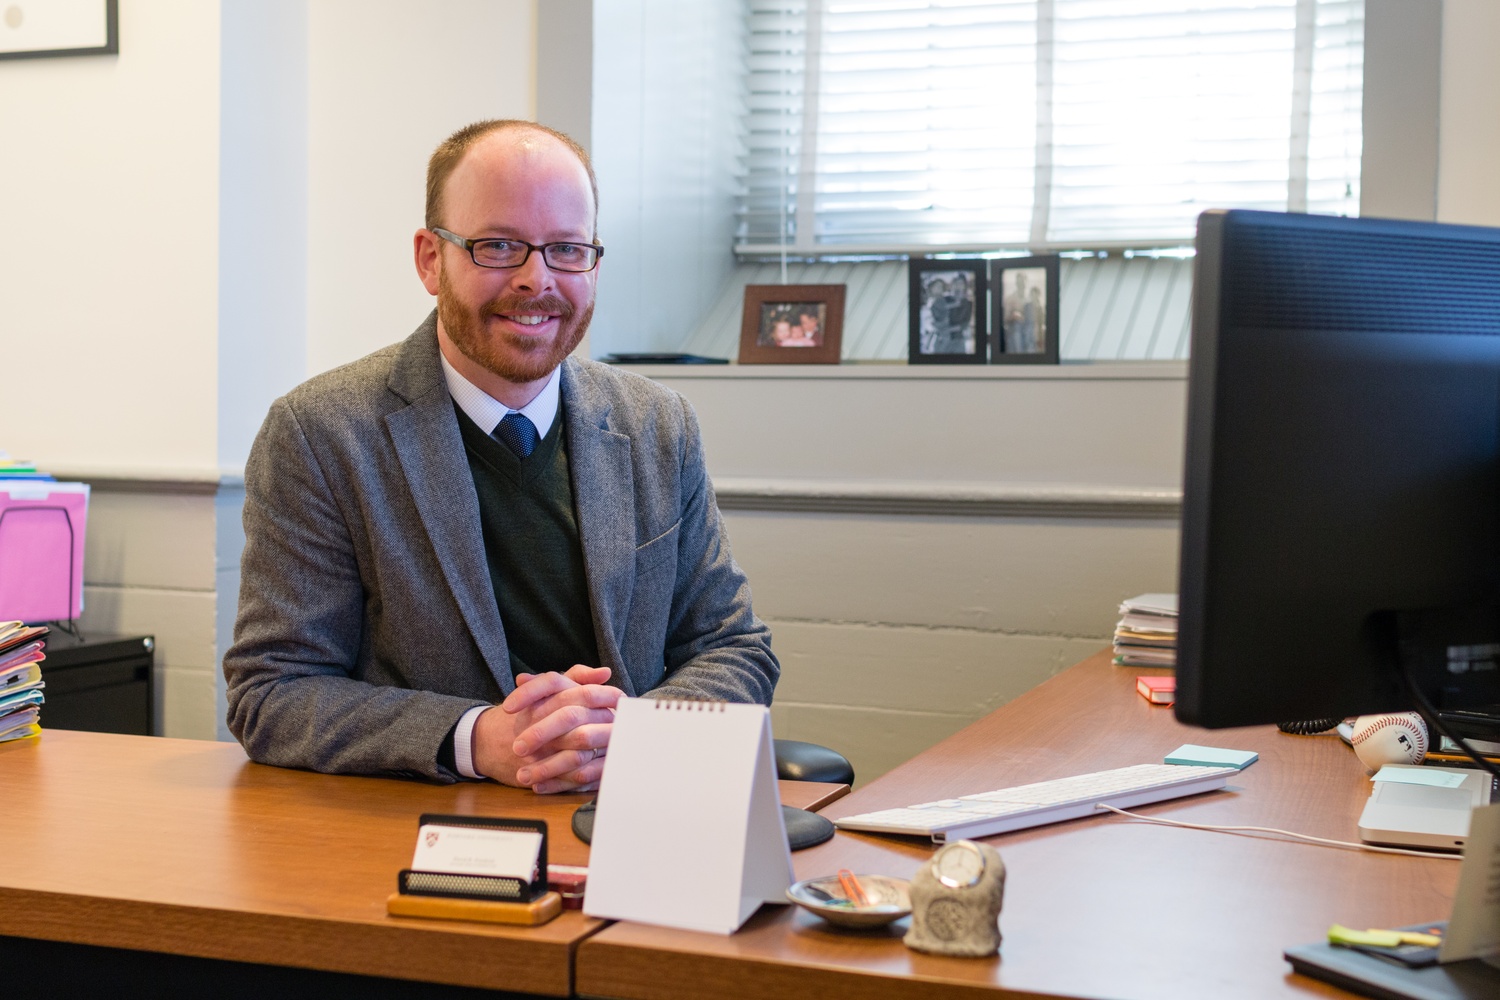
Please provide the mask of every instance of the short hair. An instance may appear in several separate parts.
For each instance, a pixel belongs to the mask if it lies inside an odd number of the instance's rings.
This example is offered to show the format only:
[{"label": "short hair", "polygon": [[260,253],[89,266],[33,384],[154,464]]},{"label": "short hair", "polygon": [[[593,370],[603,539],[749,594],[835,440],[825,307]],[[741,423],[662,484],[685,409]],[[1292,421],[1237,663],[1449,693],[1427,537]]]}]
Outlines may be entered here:
[{"label": "short hair", "polygon": [[598,185],[588,152],[567,134],[538,123],[522,119],[492,119],[473,123],[459,129],[438,145],[430,157],[427,172],[424,226],[430,229],[441,225],[442,198],[448,179],[466,154],[478,141],[492,133],[506,131],[523,131],[543,134],[558,140],[576,156],[585,169],[589,179],[594,206],[596,235],[597,237]]}]

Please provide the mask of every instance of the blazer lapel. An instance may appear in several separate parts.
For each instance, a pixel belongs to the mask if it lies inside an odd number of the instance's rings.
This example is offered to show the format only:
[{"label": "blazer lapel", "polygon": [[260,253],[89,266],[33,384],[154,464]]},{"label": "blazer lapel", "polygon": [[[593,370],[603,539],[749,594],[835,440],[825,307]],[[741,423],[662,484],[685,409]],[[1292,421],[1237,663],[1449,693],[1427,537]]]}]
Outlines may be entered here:
[{"label": "blazer lapel", "polygon": [[633,479],[629,437],[608,429],[609,402],[592,390],[585,372],[571,357],[563,363],[561,385],[571,478],[596,636],[603,665],[611,667],[615,680],[627,695],[636,695],[620,651],[627,619],[635,574],[635,523]]},{"label": "blazer lapel", "polygon": [[389,381],[390,389],[410,404],[386,416],[386,423],[421,522],[445,579],[490,673],[506,695],[514,689],[507,644],[487,567],[476,496],[452,402],[439,365],[435,313],[402,347]]}]

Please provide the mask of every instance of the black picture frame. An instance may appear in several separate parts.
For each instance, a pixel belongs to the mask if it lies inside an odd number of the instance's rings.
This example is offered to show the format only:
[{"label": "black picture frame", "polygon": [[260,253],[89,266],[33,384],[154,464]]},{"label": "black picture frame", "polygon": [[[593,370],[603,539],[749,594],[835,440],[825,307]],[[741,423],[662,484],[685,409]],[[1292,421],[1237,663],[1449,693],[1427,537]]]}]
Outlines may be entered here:
[{"label": "black picture frame", "polygon": [[986,262],[981,259],[924,259],[911,259],[909,266],[909,362],[913,364],[981,364],[985,363],[988,344]]},{"label": "black picture frame", "polygon": [[[16,30],[21,26],[0,20],[0,60],[119,54],[118,0],[93,0],[98,6],[98,15],[101,19],[104,30],[105,40],[103,45],[83,45],[44,49],[6,48],[7,41],[5,37],[7,29]],[[20,5],[0,6],[0,18],[12,17],[25,18],[27,8]],[[80,7],[88,5],[89,0],[72,0]]]},{"label": "black picture frame", "polygon": [[1059,364],[1059,341],[1060,259],[1056,254],[1013,258],[1000,258],[991,262],[992,309],[989,360],[993,364]]}]

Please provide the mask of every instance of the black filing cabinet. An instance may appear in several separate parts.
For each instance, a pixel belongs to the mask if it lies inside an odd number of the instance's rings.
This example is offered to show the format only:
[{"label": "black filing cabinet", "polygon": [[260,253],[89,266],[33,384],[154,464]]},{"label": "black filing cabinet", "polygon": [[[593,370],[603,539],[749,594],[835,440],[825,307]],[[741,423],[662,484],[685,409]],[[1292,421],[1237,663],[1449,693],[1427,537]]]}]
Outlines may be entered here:
[{"label": "black filing cabinet", "polygon": [[153,724],[153,689],[154,637],[87,634],[84,641],[55,629],[46,637],[45,658],[41,665],[45,699],[39,720],[44,729],[51,728],[145,735],[155,735]]}]

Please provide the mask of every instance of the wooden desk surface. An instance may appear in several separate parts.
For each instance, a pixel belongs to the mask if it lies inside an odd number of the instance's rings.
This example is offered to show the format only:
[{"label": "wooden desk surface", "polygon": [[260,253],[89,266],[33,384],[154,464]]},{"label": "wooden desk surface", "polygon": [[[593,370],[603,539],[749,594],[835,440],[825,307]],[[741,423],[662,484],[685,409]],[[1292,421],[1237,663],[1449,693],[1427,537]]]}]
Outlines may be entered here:
[{"label": "wooden desk surface", "polygon": [[[1001,956],[982,960],[941,958],[912,952],[900,944],[907,920],[885,933],[841,932],[797,908],[765,907],[737,934],[727,937],[619,923],[586,940],[577,952],[576,989],[582,995],[640,1000],[727,996],[784,1000],[789,996],[896,998],[1023,996],[1139,998],[1250,998],[1349,995],[1292,973],[1280,955],[1285,947],[1321,939],[1333,921],[1356,927],[1386,927],[1447,917],[1460,865],[1456,861],[1393,856],[1155,825],[1110,815],[993,837],[1008,867]],[[1267,726],[1209,732],[1178,725],[1168,708],[1153,707],[1134,693],[1134,679],[1145,671],[1115,667],[1101,654],[1056,677],[824,811],[831,817],[1156,760],[1185,742],[1254,750],[1261,756],[1224,791],[1143,807],[1138,811],[1190,822],[1271,826],[1340,840],[1357,840],[1356,821],[1370,788],[1361,764],[1335,736],[1292,737]],[[840,832],[831,843],[793,855],[798,878],[830,874],[840,868],[910,877],[933,847],[914,839]]]},{"label": "wooden desk surface", "polygon": [[[419,815],[424,812],[515,816],[547,820],[551,863],[587,864],[588,848],[571,834],[570,813],[591,795],[543,796],[490,784],[433,785],[391,779],[332,776],[255,765],[233,744],[46,730],[40,739],[0,744],[0,910],[7,914],[6,933],[60,941],[563,996],[571,993],[573,951],[604,923],[571,910],[538,929],[389,917],[384,902],[411,858]],[[848,786],[783,782],[783,801],[809,809],[835,800]]]}]

